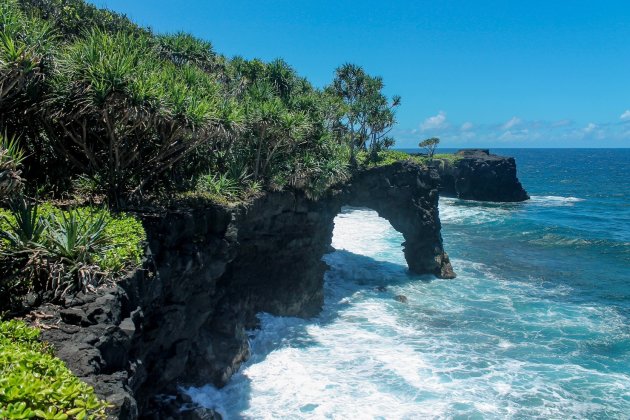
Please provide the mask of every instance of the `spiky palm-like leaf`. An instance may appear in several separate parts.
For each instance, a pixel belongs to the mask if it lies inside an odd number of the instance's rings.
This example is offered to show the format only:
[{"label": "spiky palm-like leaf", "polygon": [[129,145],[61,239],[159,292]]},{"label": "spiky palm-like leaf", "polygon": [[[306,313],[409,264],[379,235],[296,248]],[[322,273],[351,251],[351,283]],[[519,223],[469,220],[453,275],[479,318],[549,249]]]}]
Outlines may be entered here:
[{"label": "spiky palm-like leaf", "polygon": [[0,230],[0,237],[7,240],[9,243],[10,247],[19,251],[31,248],[36,248],[41,247],[41,239],[46,227],[44,220],[39,214],[37,204],[22,200],[18,200],[13,203],[11,213],[13,221],[4,215],[3,217],[5,224],[9,228],[6,230]]},{"label": "spiky palm-like leaf", "polygon": [[102,253],[108,248],[108,242],[105,230],[107,223],[103,212],[95,215],[86,216],[80,214],[75,209],[68,212],[62,212],[60,217],[53,215],[50,222],[47,223],[48,235],[48,242],[46,247],[51,254],[64,260],[70,263],[79,264],[88,264],[92,262],[94,256]]},{"label": "spiky palm-like leaf", "polygon": [[16,138],[0,134],[0,199],[11,195],[22,189],[23,181],[20,168],[25,155]]}]

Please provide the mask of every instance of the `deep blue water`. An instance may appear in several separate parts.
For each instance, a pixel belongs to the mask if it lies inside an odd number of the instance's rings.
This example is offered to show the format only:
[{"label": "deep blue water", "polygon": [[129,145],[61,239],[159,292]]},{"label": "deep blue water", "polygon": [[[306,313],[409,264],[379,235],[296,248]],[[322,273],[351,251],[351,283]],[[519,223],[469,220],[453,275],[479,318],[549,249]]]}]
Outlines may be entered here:
[{"label": "deep blue water", "polygon": [[[519,178],[533,199],[525,203],[505,204],[441,199],[440,206],[444,243],[459,277],[452,281],[408,274],[401,250],[402,236],[370,209],[347,209],[336,218],[333,246],[338,250],[324,257],[330,267],[325,280],[326,304],[320,317],[308,320],[261,315],[262,329],[252,333],[253,357],[222,391],[209,386],[189,391],[197,401],[220,410],[227,418],[597,418],[630,418],[630,149],[564,150],[511,149],[494,151],[517,159]],[[407,296],[407,304],[396,301],[397,294]]]}]

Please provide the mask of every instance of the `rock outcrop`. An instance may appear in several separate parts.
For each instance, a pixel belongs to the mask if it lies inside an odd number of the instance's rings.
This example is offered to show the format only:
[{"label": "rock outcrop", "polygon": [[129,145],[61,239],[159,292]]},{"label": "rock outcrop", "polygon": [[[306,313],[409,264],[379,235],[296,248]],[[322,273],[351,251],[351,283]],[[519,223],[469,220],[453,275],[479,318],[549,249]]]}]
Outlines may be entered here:
[{"label": "rock outcrop", "polygon": [[[95,386],[97,393],[117,406],[112,417],[130,419],[140,416],[159,418],[167,411],[156,396],[161,393],[173,393],[176,385],[213,383],[223,386],[250,354],[245,330],[255,325],[257,312],[264,311],[279,315],[314,316],[320,311],[323,300],[323,279],[326,266],[321,257],[330,249],[335,217],[344,205],[370,207],[386,218],[405,237],[404,252],[410,271],[451,278],[454,274],[442,244],[437,206],[439,177],[436,172],[410,163],[398,163],[361,172],[346,184],[318,200],[310,200],[302,193],[289,191],[266,194],[246,204],[232,207],[209,204],[152,213],[140,213],[148,235],[148,255],[144,267],[117,284],[90,294],[80,294],[59,307],[49,305],[39,308],[37,322],[46,326],[42,337],[53,344],[57,353],[77,375]],[[185,413],[176,414],[183,418],[212,418],[213,413],[192,408]]]},{"label": "rock outcrop", "polygon": [[516,164],[514,158],[490,154],[488,149],[465,149],[456,153],[459,159],[454,162],[447,160],[437,160],[437,166],[440,176],[440,195],[451,196],[463,199],[483,201],[508,202],[517,202],[530,199],[517,177]]}]

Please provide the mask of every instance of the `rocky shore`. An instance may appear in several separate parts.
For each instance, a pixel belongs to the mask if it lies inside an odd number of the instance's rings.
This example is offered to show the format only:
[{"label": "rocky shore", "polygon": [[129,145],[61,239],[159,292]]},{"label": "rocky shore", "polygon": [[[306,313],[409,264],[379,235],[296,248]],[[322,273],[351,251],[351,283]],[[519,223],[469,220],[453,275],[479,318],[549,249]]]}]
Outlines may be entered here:
[{"label": "rocky shore", "polygon": [[[32,312],[32,321],[43,329],[42,338],[50,343],[75,374],[94,386],[98,394],[113,404],[111,418],[217,418],[213,411],[187,406],[185,399],[173,400],[159,396],[175,394],[178,385],[197,385],[211,382],[223,386],[250,354],[245,330],[256,326],[256,313],[264,311],[277,315],[309,317],[318,314],[323,302],[323,279],[326,266],[321,257],[330,249],[335,217],[344,205],[373,208],[404,236],[404,252],[410,271],[445,278],[455,276],[443,246],[438,211],[439,186],[446,194],[454,188],[444,182],[453,176],[455,193],[463,198],[509,198],[502,201],[516,201],[525,194],[517,180],[501,181],[499,186],[482,188],[482,182],[498,182],[504,175],[517,178],[512,158],[481,157],[476,153],[465,156],[455,168],[427,169],[407,161],[362,171],[347,183],[318,200],[311,200],[300,193],[289,191],[268,193],[245,204],[229,206],[208,203],[189,207],[139,213],[148,235],[147,256],[143,267],[122,281],[93,293],[73,297],[60,306],[45,305]],[[508,195],[508,185],[521,188]],[[465,177],[475,177],[466,184]]]}]

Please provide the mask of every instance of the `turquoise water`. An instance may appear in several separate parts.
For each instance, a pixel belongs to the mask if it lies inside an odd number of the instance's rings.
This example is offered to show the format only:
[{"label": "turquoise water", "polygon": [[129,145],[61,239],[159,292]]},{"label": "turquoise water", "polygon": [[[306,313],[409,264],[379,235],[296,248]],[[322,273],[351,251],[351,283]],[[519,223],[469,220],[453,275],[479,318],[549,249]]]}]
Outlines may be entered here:
[{"label": "turquoise water", "polygon": [[[440,204],[444,243],[459,277],[452,281],[408,274],[401,248],[402,236],[370,209],[346,209],[337,217],[333,241],[336,251],[324,257],[330,267],[325,280],[325,308],[319,317],[308,320],[261,315],[262,329],[251,332],[252,357],[221,391],[210,386],[188,390],[197,402],[217,409],[227,418],[376,418],[399,419],[434,418],[630,418],[630,149],[618,150],[521,150],[497,151],[516,157],[521,181],[532,197],[529,202],[516,204],[483,203],[442,198]],[[397,294],[407,296],[407,304],[395,300]]]}]

